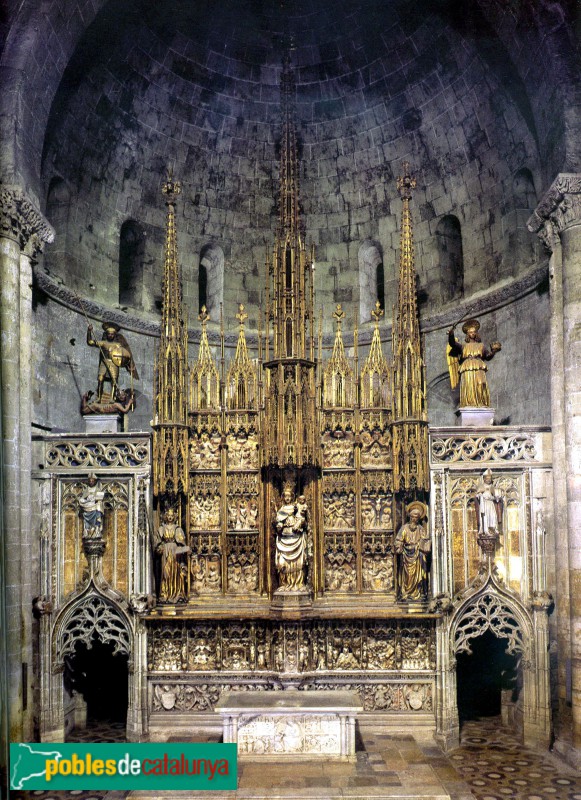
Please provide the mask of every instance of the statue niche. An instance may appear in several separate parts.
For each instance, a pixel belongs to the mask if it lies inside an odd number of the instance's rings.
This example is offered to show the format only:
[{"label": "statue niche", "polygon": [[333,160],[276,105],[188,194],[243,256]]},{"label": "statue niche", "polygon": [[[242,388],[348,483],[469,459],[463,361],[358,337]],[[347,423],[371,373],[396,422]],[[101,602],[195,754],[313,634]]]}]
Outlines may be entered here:
[{"label": "statue niche", "polygon": [[293,499],[293,492],[289,485],[283,489],[283,504],[277,512],[275,524],[276,547],[275,564],[279,582],[279,591],[287,591],[302,590],[306,588],[306,575],[308,556],[308,541],[310,529],[310,516],[305,496],[301,495],[295,503]]}]

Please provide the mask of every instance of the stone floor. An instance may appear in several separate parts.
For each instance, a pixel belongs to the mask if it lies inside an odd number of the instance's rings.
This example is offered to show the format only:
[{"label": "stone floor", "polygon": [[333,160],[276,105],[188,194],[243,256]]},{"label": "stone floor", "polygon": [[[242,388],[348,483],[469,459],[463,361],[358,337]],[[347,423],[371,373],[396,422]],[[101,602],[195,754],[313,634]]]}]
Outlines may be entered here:
[{"label": "stone floor", "polygon": [[[446,755],[432,742],[416,742],[410,735],[367,735],[360,741],[356,764],[334,763],[329,761],[285,764],[243,763],[239,770],[239,790],[219,796],[246,800],[309,799],[333,800],[339,798],[374,800],[381,798],[442,798],[448,796],[454,800],[581,800],[581,776],[550,753],[526,748],[501,726],[499,717],[466,723],[463,727],[460,747]],[[11,792],[13,800],[74,800],[120,800],[128,795],[123,792],[39,792]],[[118,726],[105,728],[78,737],[79,741],[123,741],[123,730]],[[192,797],[219,800],[216,792],[180,793],[180,800]],[[132,793],[131,798],[145,800],[146,793]],[[171,798],[176,793],[166,792],[163,797]]]}]

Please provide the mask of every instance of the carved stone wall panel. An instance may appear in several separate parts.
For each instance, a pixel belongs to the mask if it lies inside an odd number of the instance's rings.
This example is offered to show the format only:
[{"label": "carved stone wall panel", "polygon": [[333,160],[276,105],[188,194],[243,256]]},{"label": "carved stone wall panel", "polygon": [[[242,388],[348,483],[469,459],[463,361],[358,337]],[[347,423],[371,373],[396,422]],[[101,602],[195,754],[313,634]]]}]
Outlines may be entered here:
[{"label": "carved stone wall panel", "polygon": [[390,592],[394,590],[394,567],[393,544],[393,533],[376,532],[364,532],[362,548],[362,578],[364,591],[373,591]]},{"label": "carved stone wall panel", "polygon": [[323,434],[322,438],[323,452],[323,465],[325,469],[334,468],[352,468],[354,465],[354,436],[352,430],[345,430],[338,428],[331,430],[326,430]]},{"label": "carved stone wall panel", "polygon": [[258,533],[251,534],[228,534],[228,591],[237,594],[244,594],[258,591],[258,569],[259,565],[258,554]]},{"label": "carved stone wall panel", "polygon": [[116,439],[109,434],[106,439],[101,440],[81,439],[60,439],[56,441],[47,441],[45,445],[45,467],[53,471],[63,469],[69,470],[74,469],[86,470],[116,468],[135,468],[145,466],[149,463],[149,455],[150,449],[149,438],[138,439],[133,437],[129,440]]},{"label": "carved stone wall panel", "polygon": [[352,592],[356,590],[356,570],[357,572],[355,537],[354,533],[340,533],[326,533],[324,539],[325,589],[330,592]]},{"label": "carved stone wall panel", "polygon": [[341,725],[337,715],[295,715],[288,717],[261,714],[251,718],[244,717],[239,723],[237,743],[238,752],[242,754],[269,755],[285,754],[308,755],[335,755],[341,751]]},{"label": "carved stone wall panel", "polygon": [[[355,494],[351,491],[347,492],[324,492],[323,497],[323,510],[326,530],[355,530]],[[336,481],[326,480],[325,485],[333,485]]]},{"label": "carved stone wall panel", "polygon": [[220,469],[221,461],[220,447],[221,443],[221,434],[217,429],[211,430],[202,430],[196,434],[190,439],[189,452],[189,459],[190,469],[196,470],[200,469],[205,470]]},{"label": "carved stone wall panel", "polygon": [[257,469],[259,465],[258,446],[258,437],[256,431],[240,429],[235,433],[229,433],[226,438],[227,448],[227,463],[228,469]]},{"label": "carved stone wall panel", "polygon": [[384,469],[391,466],[392,456],[392,449],[391,434],[389,429],[376,426],[374,427],[364,427],[360,433],[361,445],[361,463],[362,467],[378,467]]},{"label": "carved stone wall panel", "polygon": [[497,462],[538,461],[538,446],[533,435],[525,433],[493,434],[469,436],[462,434],[447,436],[433,436],[431,443],[431,459],[433,463],[451,464],[462,462]]},{"label": "carved stone wall panel", "polygon": [[432,621],[355,621],[276,622],[258,620],[240,623],[212,621],[201,622],[187,621],[182,625],[170,621],[151,625],[148,639],[150,672],[204,672],[218,680],[219,673],[236,673],[252,675],[263,672],[301,674],[320,673],[339,676],[351,671],[359,671],[363,677],[391,670],[408,676],[435,670],[435,633]]}]

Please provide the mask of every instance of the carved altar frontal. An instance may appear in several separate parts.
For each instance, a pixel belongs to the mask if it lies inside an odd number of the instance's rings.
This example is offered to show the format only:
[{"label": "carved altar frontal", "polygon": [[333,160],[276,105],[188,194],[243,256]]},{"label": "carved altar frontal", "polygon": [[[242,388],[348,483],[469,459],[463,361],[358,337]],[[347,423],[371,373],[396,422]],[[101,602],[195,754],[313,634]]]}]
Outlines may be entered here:
[{"label": "carved altar frontal", "polygon": [[355,726],[356,714],[363,709],[357,694],[349,691],[328,691],[324,695],[311,691],[288,690],[273,696],[253,696],[228,693],[221,699],[216,708],[223,720],[224,742],[237,742],[239,755],[244,757],[275,760],[286,757],[306,759],[323,757],[350,760],[355,759]]}]

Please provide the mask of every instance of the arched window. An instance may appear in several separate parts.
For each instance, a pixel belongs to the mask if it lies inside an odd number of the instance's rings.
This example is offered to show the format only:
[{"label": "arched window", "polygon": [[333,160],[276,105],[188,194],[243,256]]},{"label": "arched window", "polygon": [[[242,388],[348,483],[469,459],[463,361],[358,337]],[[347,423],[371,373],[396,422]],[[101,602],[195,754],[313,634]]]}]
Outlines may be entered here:
[{"label": "arched window", "polygon": [[202,249],[200,255],[198,279],[199,310],[205,305],[211,320],[218,321],[220,305],[223,301],[224,281],[224,254],[222,248],[215,244],[207,244]]},{"label": "arched window", "polygon": [[462,296],[464,288],[464,270],[461,228],[459,220],[454,215],[447,215],[440,220],[436,229],[440,287],[440,300],[444,302]]},{"label": "arched window", "polygon": [[57,232],[63,232],[67,222],[69,205],[70,205],[70,193],[68,187],[63,179],[59,177],[52,177],[47,194],[46,212],[46,216],[49,221]]},{"label": "arched window", "polygon": [[142,305],[143,274],[143,268],[145,244],[145,237],[144,232],[140,225],[134,220],[126,220],[121,227],[119,245],[119,305],[138,307]]},{"label": "arched window", "polygon": [[528,212],[533,211],[537,204],[537,199],[532,175],[529,169],[522,168],[515,173],[513,180],[513,191],[515,206],[516,210],[524,210]]},{"label": "arched window", "polygon": [[385,306],[385,281],[383,261],[381,246],[373,240],[365,240],[359,248],[358,256],[360,300],[360,316],[361,322],[369,322],[371,318],[371,312],[375,307],[376,301],[379,301],[383,310]]}]

